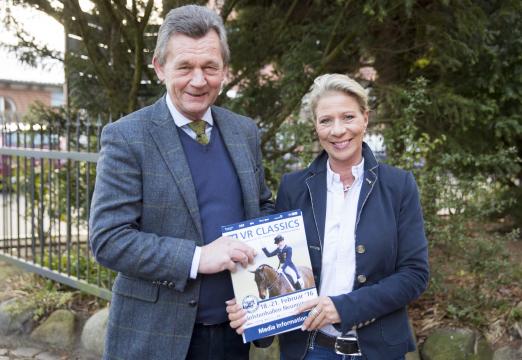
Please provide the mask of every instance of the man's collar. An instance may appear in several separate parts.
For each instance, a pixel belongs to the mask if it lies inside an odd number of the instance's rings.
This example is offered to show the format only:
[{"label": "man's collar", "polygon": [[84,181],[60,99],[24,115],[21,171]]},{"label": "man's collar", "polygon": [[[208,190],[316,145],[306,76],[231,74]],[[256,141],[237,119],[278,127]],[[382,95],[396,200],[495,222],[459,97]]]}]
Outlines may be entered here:
[{"label": "man's collar", "polygon": [[[167,91],[166,98],[166,103],[170,113],[175,122],[176,126],[180,127],[180,128],[192,122],[191,120],[186,117],[180,112],[178,110],[172,102],[168,92]],[[209,107],[203,116],[202,120],[206,121],[210,126],[213,126],[213,120],[210,107]]]}]

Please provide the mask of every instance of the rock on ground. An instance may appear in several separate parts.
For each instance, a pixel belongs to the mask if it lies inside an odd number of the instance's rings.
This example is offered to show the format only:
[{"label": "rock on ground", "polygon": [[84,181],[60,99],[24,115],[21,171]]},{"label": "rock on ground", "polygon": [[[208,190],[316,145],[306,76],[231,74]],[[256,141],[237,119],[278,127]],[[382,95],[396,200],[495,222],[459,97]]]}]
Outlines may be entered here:
[{"label": "rock on ground", "polygon": [[32,339],[43,342],[61,348],[67,348],[72,346],[75,341],[75,333],[76,317],[70,310],[57,310],[50,315],[45,321],[32,332],[31,337]]},{"label": "rock on ground", "polygon": [[12,356],[24,358],[31,358],[42,352],[42,350],[40,349],[28,347],[23,347],[13,350],[11,353]]},{"label": "rock on ground", "polygon": [[497,349],[494,354],[493,359],[494,360],[521,360],[522,358],[522,346],[517,350],[518,349],[511,348],[507,346]]},{"label": "rock on ground", "polygon": [[445,360],[449,359],[456,360],[491,360],[494,355],[488,343],[482,338],[477,335],[474,331],[466,329],[438,329],[426,339],[421,352],[423,360]]},{"label": "rock on ground", "polygon": [[101,357],[103,353],[104,346],[105,340],[105,336],[109,312],[109,308],[104,308],[93,315],[88,319],[83,328],[81,336],[81,341],[84,348],[89,351]]},{"label": "rock on ground", "polygon": [[33,321],[32,320],[34,312],[34,308],[19,308],[25,303],[23,299],[11,299],[0,303],[0,335],[4,336],[13,334],[29,332],[33,325]]}]

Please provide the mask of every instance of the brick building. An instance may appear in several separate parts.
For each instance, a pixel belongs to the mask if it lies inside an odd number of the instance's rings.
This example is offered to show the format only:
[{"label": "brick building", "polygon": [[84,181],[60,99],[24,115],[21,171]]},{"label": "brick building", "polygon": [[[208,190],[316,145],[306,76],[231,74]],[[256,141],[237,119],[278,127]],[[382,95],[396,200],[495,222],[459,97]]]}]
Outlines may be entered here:
[{"label": "brick building", "polygon": [[0,79],[0,113],[4,113],[15,114],[20,117],[24,115],[28,110],[30,105],[38,101],[48,106],[59,106],[64,104],[63,85],[58,83],[44,83],[12,80]]}]

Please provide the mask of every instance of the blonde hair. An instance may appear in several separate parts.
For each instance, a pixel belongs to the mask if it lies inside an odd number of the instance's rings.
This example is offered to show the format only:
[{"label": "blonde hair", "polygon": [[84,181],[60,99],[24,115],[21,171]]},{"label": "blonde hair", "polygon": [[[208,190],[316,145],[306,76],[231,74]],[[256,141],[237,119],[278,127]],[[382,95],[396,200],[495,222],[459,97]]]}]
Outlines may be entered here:
[{"label": "blonde hair", "polygon": [[358,102],[361,112],[365,112],[369,110],[368,101],[368,96],[366,91],[358,82],[343,74],[325,74],[320,76],[319,76],[314,80],[314,84],[311,86],[309,94],[309,104],[312,114],[314,120],[315,118],[315,113],[319,100],[326,95],[333,92],[340,92],[352,97]]}]

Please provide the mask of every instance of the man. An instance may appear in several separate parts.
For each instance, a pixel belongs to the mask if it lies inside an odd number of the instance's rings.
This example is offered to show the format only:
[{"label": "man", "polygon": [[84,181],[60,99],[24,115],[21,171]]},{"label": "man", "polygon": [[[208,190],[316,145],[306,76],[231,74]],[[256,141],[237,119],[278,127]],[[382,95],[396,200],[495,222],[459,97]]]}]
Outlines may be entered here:
[{"label": "man", "polygon": [[151,106],[135,112],[104,128],[101,139],[102,146],[99,160],[90,221],[92,250],[98,262],[119,272],[114,284],[105,349],[104,359],[248,359],[248,348],[228,325],[225,301],[234,297],[229,272],[234,271],[237,261],[244,266],[253,261],[254,250],[239,241],[221,235],[220,226],[263,215],[272,211],[271,193],[265,184],[257,128],[252,120],[213,105],[218,95],[227,70],[229,54],[225,30],[219,16],[205,7],[190,5],[171,10],[159,30],[153,65],[159,79],[166,84],[167,94]]},{"label": "man", "polygon": [[262,249],[264,253],[267,257],[272,257],[277,255],[280,263],[281,270],[287,277],[287,278],[291,283],[295,290],[300,290],[304,284],[303,280],[302,280],[298,270],[292,260],[292,247],[285,244],[285,241],[283,236],[279,234],[274,239],[274,244],[278,245],[274,251],[270,252],[264,246]]}]

